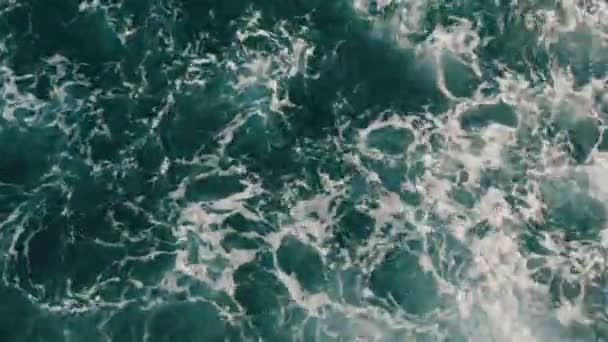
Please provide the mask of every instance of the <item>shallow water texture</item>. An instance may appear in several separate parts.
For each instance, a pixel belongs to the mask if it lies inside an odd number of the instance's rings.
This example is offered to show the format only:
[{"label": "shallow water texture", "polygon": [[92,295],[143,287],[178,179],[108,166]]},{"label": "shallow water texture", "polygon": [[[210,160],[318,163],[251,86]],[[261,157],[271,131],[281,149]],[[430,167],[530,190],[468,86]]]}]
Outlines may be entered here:
[{"label": "shallow water texture", "polygon": [[254,0],[0,0],[0,342],[85,341],[281,341],[472,341],[608,341],[608,130],[608,3],[600,0]]}]

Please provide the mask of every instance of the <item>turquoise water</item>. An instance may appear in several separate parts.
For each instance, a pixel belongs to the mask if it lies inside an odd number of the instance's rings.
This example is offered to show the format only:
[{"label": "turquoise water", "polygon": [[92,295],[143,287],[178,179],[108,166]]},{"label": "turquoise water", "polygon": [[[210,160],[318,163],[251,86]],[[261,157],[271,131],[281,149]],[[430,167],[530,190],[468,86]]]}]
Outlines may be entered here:
[{"label": "turquoise water", "polygon": [[608,3],[600,0],[511,1],[501,0],[257,0],[0,0],[0,341],[425,341],[608,341],[608,133],[603,122],[608,119]]}]

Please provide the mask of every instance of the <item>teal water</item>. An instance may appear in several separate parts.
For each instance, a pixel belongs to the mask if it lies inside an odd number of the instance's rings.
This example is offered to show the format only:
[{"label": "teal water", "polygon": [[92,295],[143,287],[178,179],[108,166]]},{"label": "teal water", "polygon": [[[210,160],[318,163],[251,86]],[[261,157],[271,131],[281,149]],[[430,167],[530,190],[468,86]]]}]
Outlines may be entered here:
[{"label": "teal water", "polygon": [[608,119],[608,4],[601,0],[430,0],[228,0],[0,0],[0,341],[181,341],[524,341],[608,341],[608,135],[604,121]]}]

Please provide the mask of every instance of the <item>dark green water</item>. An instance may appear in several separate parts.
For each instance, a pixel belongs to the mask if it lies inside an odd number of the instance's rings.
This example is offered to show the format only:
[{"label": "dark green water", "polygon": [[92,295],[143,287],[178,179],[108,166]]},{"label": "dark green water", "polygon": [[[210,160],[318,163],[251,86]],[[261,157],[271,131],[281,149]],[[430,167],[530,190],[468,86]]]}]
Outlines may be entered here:
[{"label": "dark green water", "polygon": [[229,0],[0,0],[0,341],[178,341],[608,341],[608,133],[603,122],[608,119],[608,5],[605,1],[407,0]]}]

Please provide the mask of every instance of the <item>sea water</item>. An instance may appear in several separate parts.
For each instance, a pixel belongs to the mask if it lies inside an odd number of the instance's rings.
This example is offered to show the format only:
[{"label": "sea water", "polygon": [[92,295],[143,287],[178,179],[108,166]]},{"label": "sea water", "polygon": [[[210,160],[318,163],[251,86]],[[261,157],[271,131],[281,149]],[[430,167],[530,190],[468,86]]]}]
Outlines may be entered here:
[{"label": "sea water", "polygon": [[0,341],[146,341],[420,341],[481,342],[608,341],[608,130],[608,2],[599,0],[0,0]]}]

